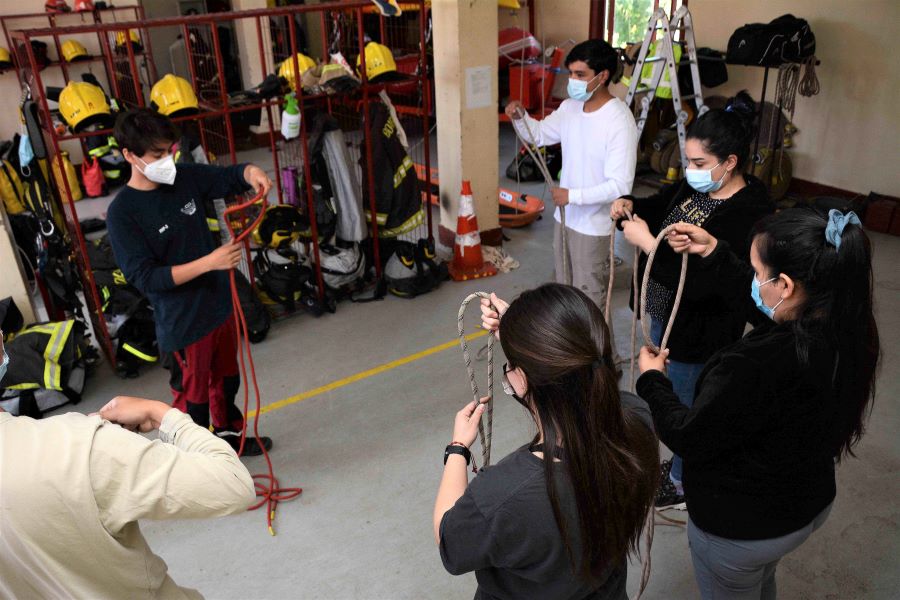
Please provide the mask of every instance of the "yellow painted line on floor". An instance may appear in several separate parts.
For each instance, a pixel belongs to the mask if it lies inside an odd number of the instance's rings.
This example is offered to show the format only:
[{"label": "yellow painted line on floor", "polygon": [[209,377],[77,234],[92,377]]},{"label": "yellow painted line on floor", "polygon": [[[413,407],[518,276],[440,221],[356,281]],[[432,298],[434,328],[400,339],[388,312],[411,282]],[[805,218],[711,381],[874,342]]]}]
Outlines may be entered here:
[{"label": "yellow painted line on floor", "polygon": [[[335,381],[308,391],[294,395],[262,407],[259,414],[264,414],[308,399],[382,373],[443,351],[449,348],[459,345],[460,340],[456,339],[361,372]],[[469,341],[485,336],[488,331],[480,330],[464,337]],[[247,413],[248,419],[256,416],[256,411],[252,410]]]}]

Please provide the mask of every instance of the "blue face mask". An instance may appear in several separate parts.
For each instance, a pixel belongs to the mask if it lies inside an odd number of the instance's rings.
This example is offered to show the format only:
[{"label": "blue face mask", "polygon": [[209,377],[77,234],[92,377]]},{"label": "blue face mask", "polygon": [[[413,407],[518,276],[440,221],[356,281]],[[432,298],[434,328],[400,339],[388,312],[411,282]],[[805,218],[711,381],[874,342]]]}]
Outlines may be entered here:
[{"label": "blue face mask", "polygon": [[0,382],[6,374],[9,362],[9,358],[4,349],[3,354],[2,364],[0,364]]},{"label": "blue face mask", "polygon": [[596,76],[589,81],[585,81],[571,78],[568,80],[567,89],[568,96],[573,100],[585,102],[590,99],[593,93],[599,88],[599,83],[594,89],[590,91],[587,90],[588,83],[598,77]]},{"label": "blue face mask", "polygon": [[712,181],[712,171],[723,163],[720,162],[709,170],[703,169],[697,169],[685,168],[685,176],[688,184],[697,191],[702,193],[706,193],[718,191],[722,187],[725,177],[730,170],[725,171],[720,179],[716,181]]},{"label": "blue face mask", "polygon": [[21,135],[18,151],[20,165],[20,169],[26,177],[30,175],[30,171],[29,166],[34,157],[34,154],[30,139],[27,133]]},{"label": "blue face mask", "polygon": [[754,275],[751,282],[751,296],[754,301],[757,308],[770,319],[774,320],[774,312],[783,301],[784,297],[773,307],[768,307],[761,298],[760,291],[760,287],[778,279],[778,277],[771,278],[760,284]]}]

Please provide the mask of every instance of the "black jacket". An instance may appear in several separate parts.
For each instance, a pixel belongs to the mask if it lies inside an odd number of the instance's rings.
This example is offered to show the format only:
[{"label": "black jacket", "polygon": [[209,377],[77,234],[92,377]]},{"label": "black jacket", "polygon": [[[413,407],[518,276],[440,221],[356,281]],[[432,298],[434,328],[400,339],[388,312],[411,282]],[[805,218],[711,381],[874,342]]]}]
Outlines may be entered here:
[{"label": "black jacket", "polygon": [[[370,110],[372,125],[370,130],[374,179],[374,188],[378,227],[392,229],[402,226],[422,208],[414,165],[397,134],[397,125],[386,106],[381,103],[372,103]],[[366,210],[369,210],[369,187],[364,178],[362,188]],[[365,152],[361,152],[360,162],[365,173]]]},{"label": "black jacket", "polygon": [[[719,284],[716,278],[697,268],[699,257],[690,255],[683,295],[668,344],[671,359],[688,363],[703,363],[718,350],[740,338],[748,318],[756,318],[749,300],[749,283],[746,291],[746,301],[737,302]],[[774,211],[774,206],[762,182],[746,174],[747,185],[713,211],[702,227],[718,239],[729,243],[741,259],[748,260],[750,243],[749,235],[752,227],[758,220]],[[664,220],[677,205],[689,198],[695,192],[684,179],[677,183],[663,188],[655,195],[645,198],[633,198],[635,213],[647,222],[651,233],[655,236],[661,231]],[[654,280],[674,292],[677,288],[682,260],[664,241],[656,253],[651,273]],[[646,254],[641,254],[638,265],[638,282],[642,281],[647,259]]]},{"label": "black jacket", "polygon": [[[684,458],[683,481],[688,509],[695,524],[708,533],[731,539],[768,539],[796,531],[811,522],[835,497],[834,459],[840,450],[841,417],[831,381],[835,368],[835,351],[825,343],[811,344],[805,364],[798,359],[796,335],[790,322],[778,324],[767,321],[709,359],[699,377],[693,407],[684,406],[673,391],[671,383],[660,371],[648,371],[637,380],[637,393],[650,404],[659,438],[675,453]],[[740,287],[748,289],[753,272],[722,244],[704,263],[710,275],[721,275],[727,287],[739,273]]]},{"label": "black jacket", "polygon": [[127,281],[148,298],[153,307],[159,350],[169,352],[182,349],[202,338],[224,322],[233,312],[227,271],[213,271],[176,286],[172,277],[172,267],[193,261],[209,254],[217,247],[206,220],[205,201],[243,192],[251,189],[242,176],[246,164],[224,167],[184,163],[178,165],[174,185],[163,185],[147,192],[126,186],[118,192],[107,213],[107,225],[114,256]]}]

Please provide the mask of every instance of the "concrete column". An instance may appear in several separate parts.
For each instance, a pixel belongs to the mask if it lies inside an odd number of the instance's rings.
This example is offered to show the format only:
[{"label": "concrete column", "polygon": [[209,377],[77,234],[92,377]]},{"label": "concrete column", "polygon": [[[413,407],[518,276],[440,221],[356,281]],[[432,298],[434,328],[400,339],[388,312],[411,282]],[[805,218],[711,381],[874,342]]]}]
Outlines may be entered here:
[{"label": "concrete column", "polygon": [[15,245],[11,227],[4,208],[0,208],[0,266],[0,299],[12,297],[23,316],[25,324],[35,323],[35,312],[31,302],[27,280]]},{"label": "concrete column", "polygon": [[434,0],[432,4],[435,67],[435,91],[441,208],[441,242],[451,246],[455,231],[461,180],[468,179],[472,184],[476,214],[484,243],[499,244],[501,240],[497,191],[499,178],[499,141],[497,73],[498,11],[496,2],[486,1]]},{"label": "concrete column", "polygon": [[[249,18],[235,21],[235,35],[240,57],[242,76],[244,87],[248,89],[262,82],[263,78],[256,24],[256,19]],[[264,38],[263,43],[269,74],[279,66],[273,62],[271,52],[271,43],[267,25],[268,18],[263,18],[262,22]],[[234,11],[250,10],[267,8],[267,0],[233,0],[232,4]],[[263,142],[268,145],[268,135],[269,128],[267,111],[262,111],[260,126],[252,126],[250,130],[256,134],[264,135]],[[277,122],[280,116],[277,110],[273,110],[273,116]]]}]

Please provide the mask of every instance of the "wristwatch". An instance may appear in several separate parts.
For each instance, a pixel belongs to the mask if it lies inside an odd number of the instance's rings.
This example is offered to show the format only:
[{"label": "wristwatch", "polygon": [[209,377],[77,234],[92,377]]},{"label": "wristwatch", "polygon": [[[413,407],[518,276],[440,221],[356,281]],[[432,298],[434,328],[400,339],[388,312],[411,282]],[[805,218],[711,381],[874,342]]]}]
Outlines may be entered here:
[{"label": "wristwatch", "polygon": [[451,444],[445,448],[444,457],[444,465],[446,465],[448,459],[451,454],[457,454],[462,455],[465,459],[467,465],[469,465],[471,458],[471,452],[467,447],[460,445],[455,444]]}]

